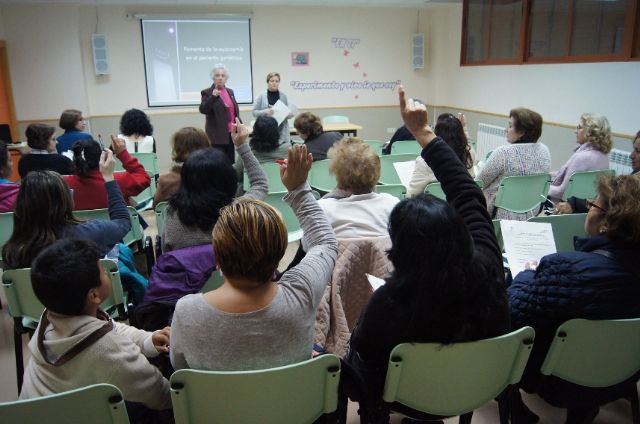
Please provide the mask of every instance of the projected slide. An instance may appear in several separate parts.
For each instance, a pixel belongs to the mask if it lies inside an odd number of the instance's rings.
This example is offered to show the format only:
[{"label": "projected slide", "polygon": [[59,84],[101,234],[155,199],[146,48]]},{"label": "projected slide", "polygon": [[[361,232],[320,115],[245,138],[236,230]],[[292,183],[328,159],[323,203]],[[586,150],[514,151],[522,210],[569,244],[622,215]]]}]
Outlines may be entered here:
[{"label": "projected slide", "polygon": [[149,106],[173,106],[200,105],[200,90],[211,86],[210,71],[217,64],[224,64],[229,71],[230,76],[227,84],[234,92],[238,103],[253,103],[250,44],[250,27],[248,19],[226,20],[168,20],[141,20],[148,101]]}]

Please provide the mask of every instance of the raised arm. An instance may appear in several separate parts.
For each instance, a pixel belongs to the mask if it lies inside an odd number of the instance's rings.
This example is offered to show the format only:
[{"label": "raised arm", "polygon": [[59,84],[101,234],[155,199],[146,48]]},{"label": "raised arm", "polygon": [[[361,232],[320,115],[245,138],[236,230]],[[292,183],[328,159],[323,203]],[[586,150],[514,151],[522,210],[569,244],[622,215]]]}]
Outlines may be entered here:
[{"label": "raised arm", "polygon": [[218,90],[214,89],[209,93],[209,89],[201,90],[201,103],[199,107],[199,112],[206,115],[213,111],[213,106],[215,101],[219,100],[219,94]]},{"label": "raised arm", "polygon": [[149,186],[151,182],[149,175],[145,169],[136,158],[131,155],[126,148],[126,144],[123,140],[111,135],[112,145],[116,156],[121,162],[126,173],[121,173],[117,181],[122,191],[125,196],[136,196]]},{"label": "raised arm", "polygon": [[266,174],[255,157],[246,140],[249,134],[248,129],[245,125],[241,124],[237,117],[231,136],[236,149],[243,163],[244,169],[246,169],[249,181],[249,190],[245,193],[243,197],[248,197],[260,200],[265,199],[268,192],[268,182]]}]

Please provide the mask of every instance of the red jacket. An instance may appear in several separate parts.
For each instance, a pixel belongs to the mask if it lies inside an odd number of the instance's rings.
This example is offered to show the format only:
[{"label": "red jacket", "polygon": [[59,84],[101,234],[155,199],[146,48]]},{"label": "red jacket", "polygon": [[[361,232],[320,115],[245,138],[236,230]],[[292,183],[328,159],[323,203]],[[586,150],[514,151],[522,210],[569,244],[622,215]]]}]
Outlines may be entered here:
[{"label": "red jacket", "polygon": [[[73,191],[74,206],[74,210],[98,209],[107,207],[107,195],[102,175],[98,169],[94,169],[89,171],[87,175],[83,177],[76,175],[68,175],[63,177]],[[134,156],[133,158],[126,149],[117,154],[117,158],[121,161],[126,172],[118,172],[114,173],[114,178],[121,190],[125,199],[139,194],[150,185],[150,178],[147,172]]]}]

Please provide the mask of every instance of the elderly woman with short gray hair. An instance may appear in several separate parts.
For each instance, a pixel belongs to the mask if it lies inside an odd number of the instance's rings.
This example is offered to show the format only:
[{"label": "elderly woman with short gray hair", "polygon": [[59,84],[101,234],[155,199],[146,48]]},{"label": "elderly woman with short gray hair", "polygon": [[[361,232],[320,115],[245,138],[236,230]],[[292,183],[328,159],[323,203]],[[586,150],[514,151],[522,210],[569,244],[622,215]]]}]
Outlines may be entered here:
[{"label": "elderly woman with short gray hair", "polygon": [[228,69],[222,64],[216,64],[212,70],[210,75],[213,82],[212,86],[201,91],[201,103],[199,107],[199,111],[206,116],[205,127],[205,131],[210,140],[213,147],[222,150],[230,160],[233,165],[235,158],[235,152],[230,136],[236,117],[240,119],[239,112],[239,108],[233,90],[226,87],[226,83],[229,77]]}]

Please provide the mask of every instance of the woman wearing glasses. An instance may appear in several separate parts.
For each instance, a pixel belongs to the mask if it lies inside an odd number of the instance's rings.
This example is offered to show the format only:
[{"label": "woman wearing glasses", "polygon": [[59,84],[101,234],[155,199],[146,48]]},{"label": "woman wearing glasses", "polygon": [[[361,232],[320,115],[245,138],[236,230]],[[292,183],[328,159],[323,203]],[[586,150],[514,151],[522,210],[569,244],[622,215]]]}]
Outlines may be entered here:
[{"label": "woman wearing glasses", "polygon": [[575,130],[576,137],[576,141],[579,145],[570,158],[556,174],[551,184],[548,195],[551,200],[555,202],[562,200],[564,192],[570,177],[574,172],[602,170],[609,168],[608,153],[612,147],[612,143],[610,126],[606,117],[588,113],[584,113],[580,118],[580,121]]},{"label": "woman wearing glasses", "polygon": [[[566,423],[589,423],[596,415],[600,405],[623,396],[627,392],[617,393],[623,386],[614,386],[610,394],[594,396],[592,392],[581,392],[578,387],[553,377],[541,379],[540,368],[558,326],[567,320],[576,318],[595,319],[615,319],[640,317],[640,268],[636,265],[640,250],[640,178],[626,175],[617,177],[605,176],[599,180],[597,198],[588,202],[589,210],[585,223],[585,229],[589,236],[575,240],[576,251],[552,254],[543,257],[536,269],[523,271],[515,277],[508,290],[513,329],[528,325],[535,328],[536,340],[520,386],[527,391],[537,391],[543,398],[553,402],[554,395],[562,391],[565,397],[570,392],[576,404],[568,410]],[[628,383],[634,386],[637,376]]]}]

